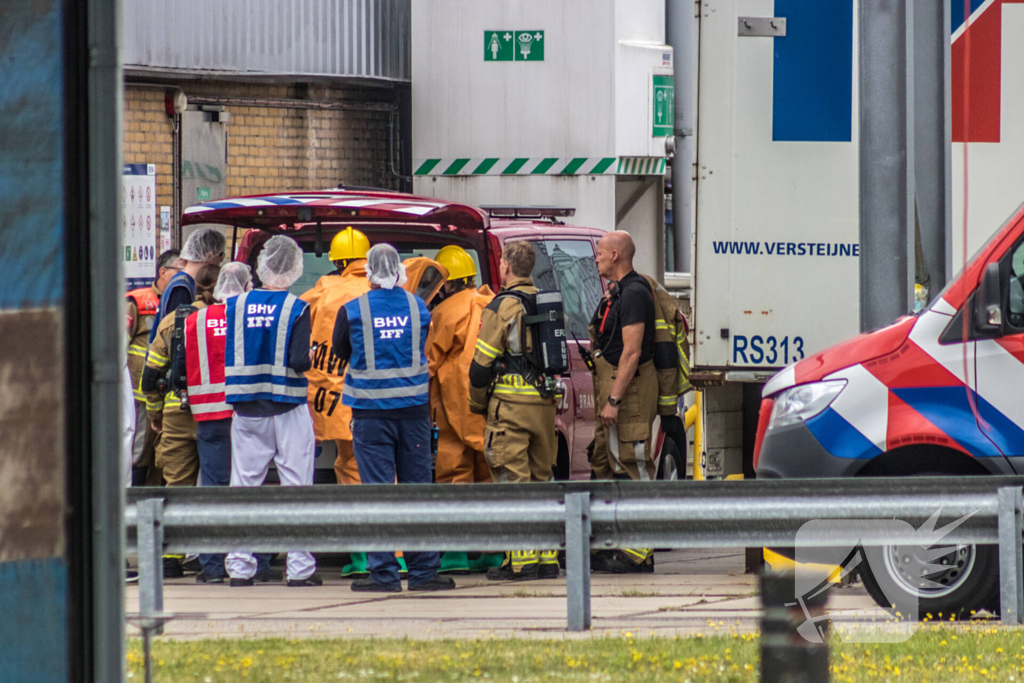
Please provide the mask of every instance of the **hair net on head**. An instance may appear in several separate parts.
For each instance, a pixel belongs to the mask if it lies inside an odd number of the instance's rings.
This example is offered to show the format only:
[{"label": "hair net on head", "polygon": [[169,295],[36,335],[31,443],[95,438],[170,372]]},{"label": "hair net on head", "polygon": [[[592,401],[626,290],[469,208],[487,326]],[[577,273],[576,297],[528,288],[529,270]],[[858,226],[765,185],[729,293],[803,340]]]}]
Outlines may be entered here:
[{"label": "hair net on head", "polygon": [[366,274],[371,285],[376,285],[384,289],[392,289],[397,286],[403,286],[407,280],[405,268],[396,249],[389,244],[381,243],[372,247],[367,254]]},{"label": "hair net on head", "polygon": [[233,262],[224,266],[220,271],[214,293],[214,299],[222,302],[231,297],[238,296],[251,288],[251,273],[249,268],[246,264],[239,262]]},{"label": "hair net on head", "polygon": [[301,247],[292,239],[281,234],[270,239],[264,246],[257,259],[257,273],[265,288],[286,289],[292,285],[303,273],[303,253]]},{"label": "hair net on head", "polygon": [[226,247],[226,239],[219,231],[213,228],[200,228],[190,235],[181,251],[180,258],[186,261],[204,263],[219,263],[224,254]]}]

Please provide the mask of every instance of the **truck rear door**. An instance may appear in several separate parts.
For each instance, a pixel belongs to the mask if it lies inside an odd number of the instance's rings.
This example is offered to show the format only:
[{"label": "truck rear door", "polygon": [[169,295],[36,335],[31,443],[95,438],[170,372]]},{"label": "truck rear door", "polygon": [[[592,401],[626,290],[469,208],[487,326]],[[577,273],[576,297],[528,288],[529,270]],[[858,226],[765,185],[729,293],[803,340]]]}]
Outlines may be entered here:
[{"label": "truck rear door", "polygon": [[703,0],[700,11],[695,257],[695,329],[694,364],[703,368],[772,368],[784,366],[858,333],[858,176],[856,40],[854,25],[855,0],[808,2],[804,0]]}]

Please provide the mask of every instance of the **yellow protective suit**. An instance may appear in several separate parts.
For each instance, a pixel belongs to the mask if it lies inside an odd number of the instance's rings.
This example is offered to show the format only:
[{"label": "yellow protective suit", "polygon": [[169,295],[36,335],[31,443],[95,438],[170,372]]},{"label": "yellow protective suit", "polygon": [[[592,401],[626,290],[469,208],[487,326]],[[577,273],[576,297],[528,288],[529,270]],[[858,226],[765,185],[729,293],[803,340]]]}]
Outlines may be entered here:
[{"label": "yellow protective suit", "polygon": [[313,288],[300,297],[310,305],[312,343],[318,344],[312,367],[306,374],[309,384],[309,404],[317,441],[335,440],[337,455],[334,468],[338,484],[359,483],[358,469],[353,454],[351,428],[351,409],[341,403],[345,368],[331,352],[335,322],[338,310],[347,303],[366,293],[370,288],[365,269],[365,258],[350,263],[340,275],[326,275],[320,278]]},{"label": "yellow protective suit", "polygon": [[413,257],[403,261],[406,271],[407,281],[403,286],[408,292],[418,295],[429,307],[447,279],[448,272],[442,265],[426,257]]},{"label": "yellow protective suit", "polygon": [[431,413],[438,426],[439,432],[436,477],[437,483],[467,483],[490,482],[492,477],[484,455],[484,433],[486,421],[484,416],[469,413],[469,368],[472,361],[483,310],[494,299],[494,294],[486,284],[479,289],[467,288],[452,295],[440,303],[433,311],[427,343],[427,352],[430,369],[430,393]]}]

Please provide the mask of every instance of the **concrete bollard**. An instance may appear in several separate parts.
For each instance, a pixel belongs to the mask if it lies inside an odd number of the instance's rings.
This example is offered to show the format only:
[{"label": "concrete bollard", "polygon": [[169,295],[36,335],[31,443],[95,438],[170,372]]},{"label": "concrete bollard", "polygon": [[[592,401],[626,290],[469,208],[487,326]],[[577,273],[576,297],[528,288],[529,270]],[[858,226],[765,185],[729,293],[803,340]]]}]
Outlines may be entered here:
[{"label": "concrete bollard", "polygon": [[762,603],[760,680],[764,683],[827,683],[829,677],[828,618],[825,614],[827,590],[810,597],[795,596],[795,574],[788,573],[762,574],[760,578],[761,599]]}]

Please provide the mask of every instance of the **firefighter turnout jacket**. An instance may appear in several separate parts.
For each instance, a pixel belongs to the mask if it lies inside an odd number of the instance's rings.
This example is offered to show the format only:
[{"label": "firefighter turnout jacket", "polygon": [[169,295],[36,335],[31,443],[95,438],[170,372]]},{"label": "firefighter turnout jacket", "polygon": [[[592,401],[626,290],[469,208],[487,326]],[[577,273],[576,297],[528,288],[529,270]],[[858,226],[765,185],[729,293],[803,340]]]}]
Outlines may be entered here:
[{"label": "firefighter turnout jacket", "polygon": [[[171,311],[160,322],[156,329],[156,335],[149,348],[146,360],[146,369],[150,370],[153,376],[162,376],[168,374],[172,364],[171,351],[175,322],[175,312]],[[180,411],[181,403],[177,394],[168,387],[163,391],[154,386],[148,386],[145,381],[142,385],[147,411],[152,419],[158,419],[164,411]],[[197,309],[205,309],[205,304],[201,301],[197,301],[192,304]]]},{"label": "firefighter turnout jacket", "polygon": [[[545,398],[522,374],[529,371],[524,354],[532,351],[531,335],[524,333],[525,308],[518,297],[499,295],[484,308],[470,372],[470,410],[487,415],[484,439],[484,455],[496,483],[519,483],[550,480],[557,455],[557,439],[555,429],[555,406],[552,398]],[[529,277],[511,280],[506,289],[533,295],[538,291]]]},{"label": "firefighter turnout jacket", "polygon": [[[528,334],[524,334],[524,307],[518,298],[499,294],[483,311],[469,376],[470,380],[469,403],[471,411],[478,414],[486,414],[489,399],[492,395],[508,402],[525,404],[552,405],[552,399],[542,397],[538,390],[523,377],[527,370],[525,353],[532,351],[532,340]],[[518,278],[511,281],[505,289],[536,295],[537,289],[530,278]]]},{"label": "firefighter turnout jacket", "polygon": [[129,371],[134,399],[139,402],[145,402],[145,397],[141,391],[140,385],[148,349],[150,332],[155,324],[160,302],[160,292],[153,286],[133,290],[127,293],[126,314],[128,322],[128,335],[129,341],[127,351]]}]

